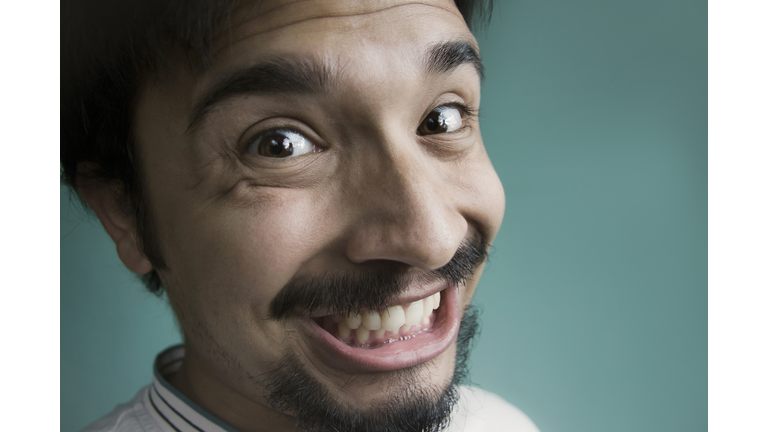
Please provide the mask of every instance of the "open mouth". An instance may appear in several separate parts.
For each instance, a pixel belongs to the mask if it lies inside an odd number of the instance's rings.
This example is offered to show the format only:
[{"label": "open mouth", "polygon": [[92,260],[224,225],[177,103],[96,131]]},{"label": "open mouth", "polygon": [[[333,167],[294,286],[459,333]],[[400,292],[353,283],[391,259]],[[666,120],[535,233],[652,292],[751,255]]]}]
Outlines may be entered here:
[{"label": "open mouth", "polygon": [[413,366],[429,361],[447,349],[456,338],[460,321],[458,290],[454,285],[426,297],[406,303],[391,305],[379,311],[365,310],[343,316],[339,315],[329,315],[311,318],[306,320],[319,357],[329,366],[346,371],[389,371]]},{"label": "open mouth", "polygon": [[339,315],[329,315],[313,319],[317,324],[340,341],[350,346],[358,348],[374,348],[384,344],[407,340],[422,333],[430,331],[435,321],[440,302],[440,291],[425,298],[407,304],[390,306],[381,311],[367,310],[356,313],[351,313],[345,316]]}]

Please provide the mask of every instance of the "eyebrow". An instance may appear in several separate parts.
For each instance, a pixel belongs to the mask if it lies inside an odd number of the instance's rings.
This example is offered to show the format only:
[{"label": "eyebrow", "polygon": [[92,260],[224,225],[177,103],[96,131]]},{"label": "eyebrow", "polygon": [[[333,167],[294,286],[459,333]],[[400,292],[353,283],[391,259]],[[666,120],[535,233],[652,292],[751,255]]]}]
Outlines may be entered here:
[{"label": "eyebrow", "polygon": [[432,46],[428,51],[425,67],[430,74],[446,74],[464,64],[469,64],[474,66],[481,80],[484,78],[484,68],[478,51],[473,44],[467,41],[459,40],[445,42]]},{"label": "eyebrow", "polygon": [[[291,56],[266,61],[233,72],[216,81],[195,104],[190,116],[187,131],[192,131],[201,124],[213,107],[232,97],[257,94],[316,94],[327,93],[340,82],[340,68],[332,64],[315,59]],[[424,70],[430,75],[441,75],[449,73],[464,64],[472,64],[482,81],[484,74],[484,69],[478,51],[472,43],[464,40],[454,40],[436,44],[430,47],[424,57]]]},{"label": "eyebrow", "polygon": [[231,73],[220,79],[211,87],[195,105],[192,111],[187,131],[193,130],[201,123],[212,107],[228,99],[238,96],[261,93],[266,94],[284,93],[299,94],[315,94],[325,92],[334,84],[338,73],[331,65],[312,59],[293,57],[287,57],[263,62]]}]

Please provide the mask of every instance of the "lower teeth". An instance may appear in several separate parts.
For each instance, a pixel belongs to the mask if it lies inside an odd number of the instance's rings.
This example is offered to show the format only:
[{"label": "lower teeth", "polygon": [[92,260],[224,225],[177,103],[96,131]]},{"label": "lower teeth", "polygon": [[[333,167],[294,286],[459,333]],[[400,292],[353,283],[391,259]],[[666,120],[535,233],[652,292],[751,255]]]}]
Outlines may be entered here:
[{"label": "lower teeth", "polygon": [[436,318],[436,311],[440,306],[440,291],[428,297],[408,304],[390,306],[378,311],[363,311],[356,313],[329,315],[322,318],[318,323],[323,328],[345,344],[356,347],[373,347],[389,343],[406,340],[431,329]]},{"label": "lower teeth", "polygon": [[338,340],[350,346],[361,348],[371,348],[395,342],[408,340],[431,329],[435,319],[435,313],[429,319],[419,323],[418,325],[410,326],[407,330],[399,329],[397,333],[387,331],[380,336],[377,336],[375,331],[370,331],[369,337],[364,341],[359,340],[356,333],[354,329],[345,337],[339,334],[338,328],[326,328],[326,330],[334,334]]}]

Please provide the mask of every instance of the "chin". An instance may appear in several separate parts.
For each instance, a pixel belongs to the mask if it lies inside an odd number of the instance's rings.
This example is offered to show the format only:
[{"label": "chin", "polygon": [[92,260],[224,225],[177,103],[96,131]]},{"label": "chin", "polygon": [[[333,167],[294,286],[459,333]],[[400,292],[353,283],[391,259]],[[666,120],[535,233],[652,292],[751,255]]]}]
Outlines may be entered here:
[{"label": "chin", "polygon": [[449,348],[436,357],[426,362],[413,366],[391,371],[356,374],[336,374],[330,375],[316,369],[311,363],[302,363],[309,376],[313,377],[319,384],[325,388],[329,397],[341,404],[353,409],[364,410],[396,399],[410,392],[418,391],[435,401],[441,396],[452,383],[455,370],[455,344],[452,344]]},{"label": "chin", "polygon": [[461,320],[461,331],[445,350],[427,361],[396,370],[355,373],[327,372],[321,360],[303,355],[286,355],[265,381],[265,389],[268,395],[267,404],[291,420],[295,426],[301,429],[320,431],[361,430],[371,431],[406,430],[440,431],[449,424],[454,405],[458,399],[458,385],[467,378],[466,364],[472,341],[479,327],[477,310],[470,308]]}]

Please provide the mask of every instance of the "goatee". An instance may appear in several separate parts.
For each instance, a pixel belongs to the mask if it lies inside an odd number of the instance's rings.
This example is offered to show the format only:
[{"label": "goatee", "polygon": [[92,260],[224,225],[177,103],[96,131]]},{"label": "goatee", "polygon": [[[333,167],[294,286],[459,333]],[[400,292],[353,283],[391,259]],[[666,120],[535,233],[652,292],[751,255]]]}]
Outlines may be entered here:
[{"label": "goatee", "polygon": [[286,415],[299,430],[321,432],[397,432],[401,431],[418,432],[436,432],[444,430],[450,423],[453,410],[459,395],[458,386],[467,382],[469,376],[468,360],[475,338],[480,331],[479,308],[470,305],[463,315],[457,341],[455,368],[451,381],[444,389],[435,384],[419,382],[417,376],[428,366],[420,365],[390,374],[387,380],[398,383],[391,389],[394,394],[376,408],[363,410],[335,400],[326,386],[311,376],[298,358],[294,356],[286,357],[266,380],[266,389],[269,394],[267,402],[273,409]]}]

